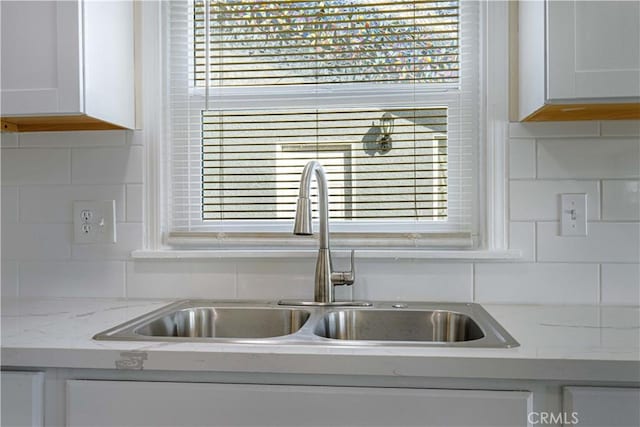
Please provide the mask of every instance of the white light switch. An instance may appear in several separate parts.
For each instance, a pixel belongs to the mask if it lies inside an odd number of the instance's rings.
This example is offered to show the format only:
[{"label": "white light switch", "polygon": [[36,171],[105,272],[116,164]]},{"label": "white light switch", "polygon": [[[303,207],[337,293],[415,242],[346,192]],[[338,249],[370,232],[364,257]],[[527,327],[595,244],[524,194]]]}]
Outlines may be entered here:
[{"label": "white light switch", "polygon": [[73,201],[74,243],[115,243],[116,239],[115,230],[115,200],[107,201]]},{"label": "white light switch", "polygon": [[561,213],[560,236],[587,236],[587,214],[586,210],[587,202],[587,194],[561,194]]}]

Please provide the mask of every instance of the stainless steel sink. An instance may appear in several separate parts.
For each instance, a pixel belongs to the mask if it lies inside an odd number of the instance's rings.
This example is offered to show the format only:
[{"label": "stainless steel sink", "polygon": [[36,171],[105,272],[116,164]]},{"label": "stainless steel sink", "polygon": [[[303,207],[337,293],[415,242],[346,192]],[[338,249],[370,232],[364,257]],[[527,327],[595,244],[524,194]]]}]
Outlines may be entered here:
[{"label": "stainless steel sink", "polygon": [[259,343],[281,345],[368,346],[439,346],[505,348],[519,345],[479,304],[449,303],[410,303],[372,302],[371,306],[346,308],[333,306],[288,307],[272,302],[187,300],[174,303],[100,333],[93,337],[98,340],[125,340],[146,341]]},{"label": "stainless steel sink", "polygon": [[94,336],[98,340],[160,340],[177,341],[261,339],[285,336],[300,330],[312,313],[307,309],[279,307],[268,303],[253,302],[249,303],[198,301],[187,300],[174,303]]},{"label": "stainless steel sink", "polygon": [[314,332],[318,335],[328,338],[344,340],[393,341],[439,342],[446,343],[478,340],[486,336],[484,332],[472,318],[464,314],[443,310],[430,311],[400,310],[344,310],[327,313],[318,324]]},{"label": "stainless steel sink", "polygon": [[298,331],[309,317],[310,313],[304,310],[292,309],[262,308],[194,307],[174,311],[159,318],[151,321],[133,331],[139,335],[159,337],[232,338],[263,338],[287,335]]}]

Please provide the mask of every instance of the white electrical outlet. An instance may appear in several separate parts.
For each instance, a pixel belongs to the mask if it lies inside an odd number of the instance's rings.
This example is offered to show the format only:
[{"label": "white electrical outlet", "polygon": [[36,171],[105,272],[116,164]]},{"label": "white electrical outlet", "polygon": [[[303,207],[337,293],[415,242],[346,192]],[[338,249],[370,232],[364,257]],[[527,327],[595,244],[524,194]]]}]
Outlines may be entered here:
[{"label": "white electrical outlet", "polygon": [[561,194],[561,213],[560,236],[587,236],[587,194]]},{"label": "white electrical outlet", "polygon": [[115,200],[107,201],[73,201],[74,243],[115,243],[116,239],[115,228]]}]

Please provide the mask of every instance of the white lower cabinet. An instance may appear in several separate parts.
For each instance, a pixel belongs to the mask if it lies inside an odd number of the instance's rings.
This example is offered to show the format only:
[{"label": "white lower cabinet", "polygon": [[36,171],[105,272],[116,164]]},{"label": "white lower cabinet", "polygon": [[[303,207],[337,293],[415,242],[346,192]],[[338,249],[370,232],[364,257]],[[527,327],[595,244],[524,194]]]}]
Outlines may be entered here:
[{"label": "white lower cabinet", "polygon": [[44,393],[44,375],[40,372],[32,372],[2,371],[0,375],[1,389],[1,421],[3,427],[33,426],[34,427],[43,425],[44,403],[43,399]]},{"label": "white lower cabinet", "polygon": [[576,424],[581,427],[640,427],[640,388],[594,387],[565,387],[563,393],[563,411],[569,420],[576,419]]},{"label": "white lower cabinet", "polygon": [[388,388],[264,385],[155,382],[68,380],[67,385],[67,426],[99,426],[330,426],[526,426],[532,403],[531,393],[520,391],[500,391]]}]

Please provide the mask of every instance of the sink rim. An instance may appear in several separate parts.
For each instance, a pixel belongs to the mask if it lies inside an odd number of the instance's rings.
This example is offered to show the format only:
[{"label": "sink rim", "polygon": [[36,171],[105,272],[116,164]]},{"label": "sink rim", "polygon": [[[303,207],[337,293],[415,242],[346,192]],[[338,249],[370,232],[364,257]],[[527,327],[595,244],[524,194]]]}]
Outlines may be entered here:
[{"label": "sink rim", "polygon": [[[93,336],[95,340],[186,343],[199,343],[262,344],[279,345],[315,345],[337,347],[389,347],[508,348],[518,347],[519,343],[478,303],[439,302],[372,301],[370,306],[296,306],[282,305],[275,301],[253,300],[222,300],[186,299],[174,302],[105,330]],[[463,341],[400,341],[378,340],[345,340],[320,336],[315,333],[318,323],[327,315],[333,312],[354,311],[446,311],[464,315],[470,317],[484,333],[484,337],[475,340]],[[217,308],[262,309],[282,311],[302,311],[310,314],[300,329],[290,334],[262,338],[194,337],[153,336],[136,334],[132,331],[180,309],[197,308]]]}]

